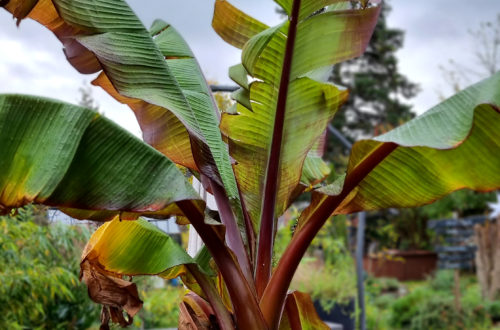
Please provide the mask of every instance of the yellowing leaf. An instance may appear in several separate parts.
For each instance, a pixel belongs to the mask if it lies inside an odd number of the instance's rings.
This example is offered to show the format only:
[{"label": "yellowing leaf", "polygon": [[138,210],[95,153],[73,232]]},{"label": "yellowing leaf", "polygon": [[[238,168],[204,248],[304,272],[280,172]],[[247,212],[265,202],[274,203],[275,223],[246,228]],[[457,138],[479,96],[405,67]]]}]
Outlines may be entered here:
[{"label": "yellowing leaf", "polygon": [[180,213],[175,203],[184,200],[199,200],[195,204],[202,208],[204,204],[174,163],[149,146],[107,119],[90,110],[65,103],[42,98],[16,95],[0,95],[0,147],[3,152],[0,161],[0,211],[21,206],[32,202],[66,209],[80,218],[89,218],[108,220],[121,213],[132,219],[142,214],[164,218],[173,213]]}]

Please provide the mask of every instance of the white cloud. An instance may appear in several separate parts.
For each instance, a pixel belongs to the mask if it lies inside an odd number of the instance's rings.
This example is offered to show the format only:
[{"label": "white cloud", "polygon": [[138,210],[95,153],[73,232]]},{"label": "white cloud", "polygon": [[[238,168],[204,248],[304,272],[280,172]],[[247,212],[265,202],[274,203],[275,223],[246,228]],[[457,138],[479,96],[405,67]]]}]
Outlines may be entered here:
[{"label": "white cloud", "polygon": [[449,58],[463,65],[474,66],[472,43],[467,30],[478,28],[480,23],[486,21],[492,21],[500,11],[500,6],[498,0],[455,1],[457,0],[423,1],[394,0],[389,2],[393,9],[388,18],[389,26],[405,30],[405,40],[404,47],[398,53],[400,71],[413,81],[419,84],[422,90],[418,96],[410,102],[414,103],[416,112],[421,113],[439,102],[439,94],[450,95],[451,91],[448,85],[443,79],[439,66],[448,64]]}]

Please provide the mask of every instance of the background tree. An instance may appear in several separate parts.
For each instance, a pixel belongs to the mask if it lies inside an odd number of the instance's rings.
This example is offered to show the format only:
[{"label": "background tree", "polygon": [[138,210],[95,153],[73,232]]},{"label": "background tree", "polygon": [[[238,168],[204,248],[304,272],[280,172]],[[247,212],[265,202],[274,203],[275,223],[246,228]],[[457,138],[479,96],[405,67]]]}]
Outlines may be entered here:
[{"label": "background tree", "polygon": [[0,304],[2,312],[0,318],[0,329],[31,329],[35,328],[56,329],[86,329],[97,320],[99,313],[99,307],[88,298],[86,286],[78,280],[79,268],[79,257],[85,243],[91,235],[86,226],[71,226],[59,223],[49,225],[46,218],[44,222],[36,219],[46,216],[46,212],[41,212],[38,206],[29,205],[18,209],[9,216],[0,217]]},{"label": "background tree", "polygon": [[99,112],[99,105],[95,100],[92,93],[92,87],[89,85],[84,80],[81,86],[78,90],[79,94],[78,105],[91,109],[97,112]]}]

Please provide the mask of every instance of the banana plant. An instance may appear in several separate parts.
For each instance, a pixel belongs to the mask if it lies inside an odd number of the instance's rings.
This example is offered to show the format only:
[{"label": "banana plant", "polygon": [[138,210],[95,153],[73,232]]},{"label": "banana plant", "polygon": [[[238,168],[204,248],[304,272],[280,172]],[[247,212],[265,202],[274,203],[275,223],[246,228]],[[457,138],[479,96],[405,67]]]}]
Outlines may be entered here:
[{"label": "banana plant", "polygon": [[[107,328],[110,320],[126,327],[142,306],[135,284],[124,276],[151,275],[169,279],[180,276],[189,290],[180,306],[179,328],[262,329],[328,329],[318,317],[307,294],[287,291],[293,275],[313,238],[327,221],[335,221],[335,215],[394,207],[413,207],[430,203],[456,190],[466,188],[484,192],[500,188],[500,73],[465,89],[415,119],[383,135],[354,144],[346,172],[331,182],[325,182],[329,169],[321,158],[326,127],[348,96],[348,91],[323,80],[332,65],[361,55],[369,41],[382,5],[380,1],[300,0],[275,0],[287,15],[285,22],[271,28],[223,0],[216,0],[212,26],[222,39],[242,50],[241,63],[229,68],[229,75],[241,88],[233,94],[234,107],[220,112],[189,46],[172,26],[158,19],[148,31],[123,0],[6,0],[0,4],[18,20],[33,19],[53,32],[62,44],[67,59],[81,74],[98,74],[93,82],[133,111],[143,132],[143,140],[137,139],[94,111],[54,100],[23,95],[0,95],[0,213],[4,213],[31,202],[55,207],[76,218],[106,221],[91,237],[81,257],[81,278],[88,285],[90,298],[103,305],[102,328]],[[273,245],[278,219],[294,200],[305,191],[313,192],[310,204],[302,213],[292,238],[280,260],[273,268]],[[196,257],[191,257],[168,236],[140,217],[166,218],[173,215],[196,229],[205,245]],[[218,212],[210,212],[189,183],[193,174],[215,198]]]}]

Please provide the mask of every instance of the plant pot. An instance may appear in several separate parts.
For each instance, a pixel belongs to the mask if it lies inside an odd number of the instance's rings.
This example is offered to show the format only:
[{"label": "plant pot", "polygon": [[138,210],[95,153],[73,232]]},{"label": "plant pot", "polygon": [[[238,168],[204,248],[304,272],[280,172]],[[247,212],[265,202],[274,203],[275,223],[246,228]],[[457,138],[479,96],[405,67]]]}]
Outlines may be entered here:
[{"label": "plant pot", "polygon": [[339,304],[335,303],[333,307],[329,311],[325,311],[322,307],[319,300],[314,300],[314,305],[317,312],[319,316],[323,321],[332,323],[341,324],[344,330],[355,330],[355,299],[353,298],[344,304]]},{"label": "plant pot", "polygon": [[379,255],[368,256],[364,258],[363,263],[365,271],[376,277],[389,277],[398,279],[399,281],[418,280],[422,280],[435,271],[437,267],[437,254],[431,251],[417,250],[406,251],[394,250],[389,250]]}]

